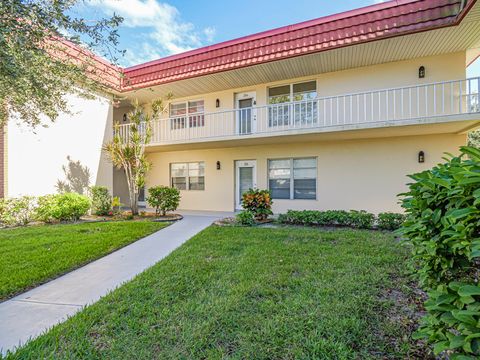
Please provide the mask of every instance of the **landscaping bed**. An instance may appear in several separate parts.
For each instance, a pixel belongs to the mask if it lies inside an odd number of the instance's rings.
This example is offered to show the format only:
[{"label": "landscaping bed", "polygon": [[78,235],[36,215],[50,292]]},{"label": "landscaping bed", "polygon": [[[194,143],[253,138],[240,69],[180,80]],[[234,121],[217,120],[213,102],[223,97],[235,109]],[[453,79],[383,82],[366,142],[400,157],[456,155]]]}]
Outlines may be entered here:
[{"label": "landscaping bed", "polygon": [[183,219],[183,216],[180,214],[171,213],[164,215],[159,215],[154,212],[150,212],[142,211],[138,215],[132,216],[130,211],[126,211],[110,216],[88,215],[81,217],[80,221],[88,222],[101,221],[109,221],[132,220],[148,220],[160,222],[174,222]]},{"label": "landscaping bed", "polygon": [[157,358],[334,359],[382,359],[429,358],[421,344],[412,341],[410,335],[415,328],[420,294],[411,286],[405,272],[408,250],[397,243],[391,233],[348,229],[327,230],[285,227],[276,229],[212,226],[190,240],[165,259],[91,306],[9,356],[13,359],[62,358],[124,358],[147,359]]},{"label": "landscaping bed", "polygon": [[41,225],[4,229],[0,229],[0,301],[4,300],[88,263],[133,242],[166,226],[168,224],[144,220],[136,221],[87,222],[74,224]]}]

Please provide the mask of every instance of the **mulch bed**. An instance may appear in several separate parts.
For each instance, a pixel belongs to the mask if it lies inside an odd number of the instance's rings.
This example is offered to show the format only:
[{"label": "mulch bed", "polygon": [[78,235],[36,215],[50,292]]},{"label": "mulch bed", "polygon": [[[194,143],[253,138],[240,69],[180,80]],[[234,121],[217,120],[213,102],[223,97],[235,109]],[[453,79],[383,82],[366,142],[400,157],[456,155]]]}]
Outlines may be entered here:
[{"label": "mulch bed", "polygon": [[135,216],[132,218],[129,212],[125,212],[120,214],[111,216],[104,216],[88,215],[81,218],[80,222],[101,222],[105,221],[140,220],[150,220],[158,222],[172,222],[182,220],[183,216],[179,214],[168,214],[164,216],[158,216],[153,212],[143,212],[139,215]]},{"label": "mulch bed", "polygon": [[[236,221],[235,217],[228,217],[221,219],[217,220],[212,224],[219,226],[242,226]],[[273,225],[274,219],[265,219],[267,220],[257,221],[256,220],[256,224],[253,226],[265,226],[268,224]]]}]

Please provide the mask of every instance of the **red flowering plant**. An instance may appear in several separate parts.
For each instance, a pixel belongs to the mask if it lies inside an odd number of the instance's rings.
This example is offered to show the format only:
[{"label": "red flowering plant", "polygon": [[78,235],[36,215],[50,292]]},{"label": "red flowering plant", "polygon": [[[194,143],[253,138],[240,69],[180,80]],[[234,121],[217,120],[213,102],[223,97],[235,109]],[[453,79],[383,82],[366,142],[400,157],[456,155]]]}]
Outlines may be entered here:
[{"label": "red flowering plant", "polygon": [[269,190],[250,189],[242,195],[242,208],[253,213],[257,221],[263,221],[267,219],[269,215],[273,214],[271,209],[273,202]]}]

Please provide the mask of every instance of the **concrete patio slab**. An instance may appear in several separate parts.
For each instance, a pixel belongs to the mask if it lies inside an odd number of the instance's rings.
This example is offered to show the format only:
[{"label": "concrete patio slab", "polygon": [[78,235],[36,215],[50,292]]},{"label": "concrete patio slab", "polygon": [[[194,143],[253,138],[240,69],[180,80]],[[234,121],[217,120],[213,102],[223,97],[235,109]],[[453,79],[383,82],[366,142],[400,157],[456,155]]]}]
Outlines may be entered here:
[{"label": "concrete patio slab", "polygon": [[60,323],[84,307],[97,301],[103,296],[132,278],[165,257],[190,238],[208,226],[217,219],[223,217],[223,214],[208,214],[184,215],[184,219],[100,259],[56,279],[13,298],[0,304],[0,350],[2,354],[23,344],[30,339],[36,337],[54,325]]}]

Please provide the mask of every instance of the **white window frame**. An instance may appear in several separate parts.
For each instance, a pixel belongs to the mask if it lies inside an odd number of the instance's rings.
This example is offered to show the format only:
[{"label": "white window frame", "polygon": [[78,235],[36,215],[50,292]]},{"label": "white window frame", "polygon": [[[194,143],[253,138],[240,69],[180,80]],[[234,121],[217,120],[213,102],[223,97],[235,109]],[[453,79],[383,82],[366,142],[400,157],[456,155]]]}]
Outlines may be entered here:
[{"label": "white window frame", "polygon": [[[180,130],[188,128],[196,128],[205,126],[205,99],[191,99],[185,101],[173,102],[169,104],[169,108],[170,130]],[[176,116],[172,116],[171,111],[173,105],[178,105],[181,104],[185,104],[186,113],[184,115]],[[189,112],[189,103],[196,102],[200,102],[198,101],[203,101],[203,105],[204,109],[203,112]],[[198,116],[203,114],[203,118],[200,126],[197,121],[197,126],[190,126],[190,116]],[[183,127],[179,126],[178,124],[174,125],[175,121],[182,118],[186,119],[185,120],[185,126]]]},{"label": "white window frame", "polygon": [[202,189],[190,189],[190,164],[203,164],[204,172],[206,169],[205,161],[190,161],[188,162],[174,162],[169,164],[169,168],[170,186],[174,188],[173,182],[172,169],[172,165],[177,164],[186,164],[187,172],[186,177],[185,175],[186,183],[186,189],[179,189],[177,190],[184,191],[205,191],[205,177],[206,179],[205,171],[203,176],[204,180],[203,185],[204,183],[204,188]]},{"label": "white window frame", "polygon": [[[269,191],[270,189],[270,161],[281,160],[288,160],[290,163],[290,197],[287,199],[273,198],[271,199],[279,201],[282,200],[301,200],[310,201],[314,200],[314,201],[318,200],[318,157],[312,156],[304,156],[300,157],[288,157],[272,158],[267,160],[267,181]],[[315,161],[316,176],[315,179],[315,198],[309,199],[296,199],[294,196],[294,160],[299,160],[302,159],[314,159]]]},{"label": "white window frame", "polygon": [[279,84],[270,86],[267,87],[267,97],[268,105],[278,105],[276,104],[269,104],[270,98],[269,92],[271,88],[286,86],[288,85],[290,89],[289,96],[290,100],[289,102],[281,103],[280,104],[292,103],[293,102],[293,94],[294,94],[293,90],[293,86],[296,85],[304,83],[315,82],[316,87],[315,90],[317,93],[317,98],[318,96],[318,83],[317,79],[310,79],[310,80],[288,83]]},{"label": "white window frame", "polygon": [[[318,98],[318,83],[317,79],[311,79],[304,81],[280,84],[274,85],[267,87],[267,92],[266,96],[267,100],[267,106],[272,107],[272,109],[276,107],[279,108],[283,106],[288,106],[288,124],[276,125],[273,125],[273,118],[270,118],[270,110],[268,113],[268,127],[272,127],[287,126],[291,125],[292,121],[294,121],[292,111],[292,104],[298,103],[300,101],[293,101],[294,94],[293,89],[294,85],[313,82],[315,83],[315,89],[316,95],[315,99],[309,101],[313,101]],[[270,97],[271,97],[269,93],[270,89],[284,86],[289,86],[289,93],[288,95],[290,100],[282,103],[270,104]],[[317,107],[317,118],[319,112]]]}]

